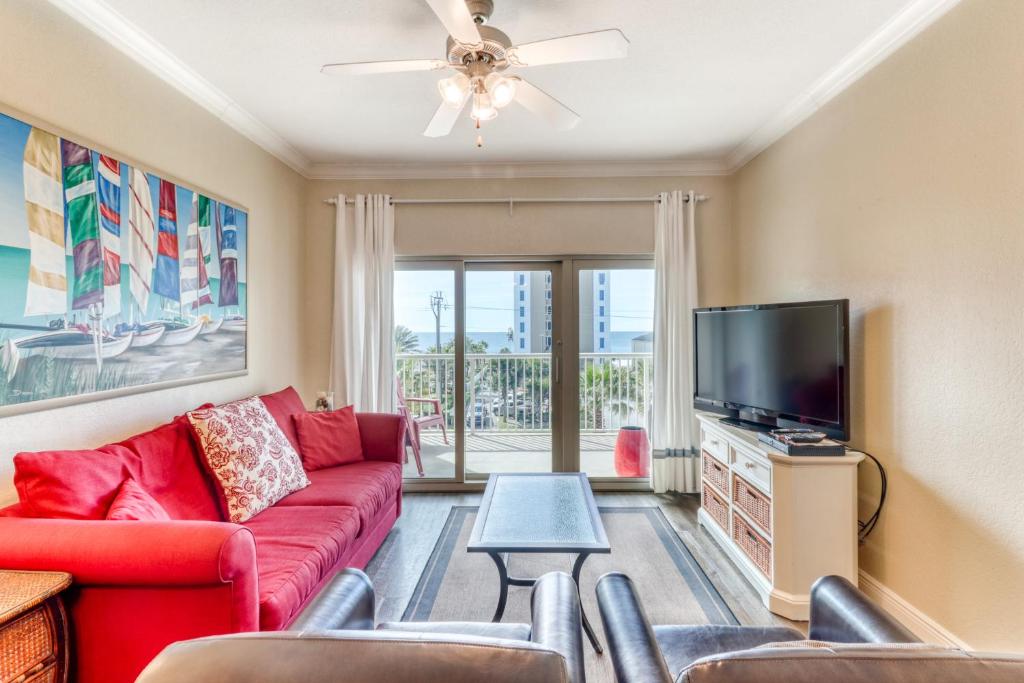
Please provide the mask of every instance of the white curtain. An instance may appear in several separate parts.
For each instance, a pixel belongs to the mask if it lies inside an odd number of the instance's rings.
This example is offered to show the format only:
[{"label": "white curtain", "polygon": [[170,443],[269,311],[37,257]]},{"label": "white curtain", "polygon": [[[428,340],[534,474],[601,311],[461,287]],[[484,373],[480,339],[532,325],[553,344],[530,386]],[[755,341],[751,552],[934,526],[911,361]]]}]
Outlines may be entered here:
[{"label": "white curtain", "polygon": [[355,196],[353,205],[347,205],[344,194],[337,197],[336,214],[334,274],[334,301],[332,327],[330,390],[334,392],[336,407],[352,404],[360,411],[393,412],[395,399],[393,328],[394,214],[389,195],[359,195]]},{"label": "white curtain", "polygon": [[692,403],[693,370],[692,349],[692,311],[697,301],[697,277],[695,227],[696,198],[693,192],[674,191],[660,194],[655,227],[654,388],[652,439],[655,460],[652,469],[653,485],[656,492],[674,491],[696,492],[699,484],[698,459],[694,456],[695,424]]}]

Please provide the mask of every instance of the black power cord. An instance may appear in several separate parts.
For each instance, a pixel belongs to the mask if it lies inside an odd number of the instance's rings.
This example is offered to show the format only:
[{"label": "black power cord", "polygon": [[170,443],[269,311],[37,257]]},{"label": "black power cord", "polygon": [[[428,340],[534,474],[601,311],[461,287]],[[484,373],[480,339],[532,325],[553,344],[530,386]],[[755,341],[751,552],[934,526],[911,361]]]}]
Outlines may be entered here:
[{"label": "black power cord", "polygon": [[872,515],[866,521],[858,521],[859,532],[858,537],[860,543],[864,543],[866,539],[874,529],[878,522],[886,499],[888,482],[885,469],[876,457],[869,453],[860,451],[874,462],[878,470],[880,479],[880,491],[878,504]]}]

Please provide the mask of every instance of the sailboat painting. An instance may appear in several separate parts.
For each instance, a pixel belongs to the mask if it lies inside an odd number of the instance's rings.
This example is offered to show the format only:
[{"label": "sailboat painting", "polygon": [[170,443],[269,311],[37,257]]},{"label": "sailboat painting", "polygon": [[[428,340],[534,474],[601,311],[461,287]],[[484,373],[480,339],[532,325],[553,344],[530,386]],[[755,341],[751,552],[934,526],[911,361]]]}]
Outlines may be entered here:
[{"label": "sailboat painting", "polygon": [[193,188],[176,184],[154,173],[12,117],[0,114],[0,415],[70,402],[240,374],[246,370],[247,330],[246,264],[248,212]]}]

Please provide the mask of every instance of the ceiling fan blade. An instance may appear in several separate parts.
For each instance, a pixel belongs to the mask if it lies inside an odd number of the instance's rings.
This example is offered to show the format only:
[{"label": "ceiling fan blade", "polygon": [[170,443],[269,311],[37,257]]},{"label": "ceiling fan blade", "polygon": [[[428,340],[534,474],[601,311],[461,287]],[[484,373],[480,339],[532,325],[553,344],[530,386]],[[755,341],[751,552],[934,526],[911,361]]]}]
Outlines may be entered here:
[{"label": "ceiling fan blade", "polygon": [[515,101],[531,112],[544,119],[555,128],[561,130],[568,130],[576,126],[581,117],[556,99],[540,89],[519,77],[515,77],[517,82],[516,87]]},{"label": "ceiling fan blade", "polygon": [[322,66],[321,73],[332,75],[363,75],[405,72],[440,70],[449,66],[448,61],[433,59],[419,59],[417,60],[398,60],[366,62],[327,64]]},{"label": "ceiling fan blade", "polygon": [[467,45],[479,45],[482,41],[476,24],[466,5],[465,0],[426,0],[427,4],[431,7],[453,39],[460,43]]},{"label": "ceiling fan blade", "polygon": [[571,62],[625,58],[628,52],[629,41],[618,28],[554,38],[516,46],[510,49],[508,59],[513,64],[519,66],[533,66]]},{"label": "ceiling fan blade", "polygon": [[424,136],[434,138],[447,136],[451,131],[455,123],[464,109],[469,98],[467,93],[467,95],[458,107],[454,107],[444,102],[442,102],[423,133]]}]

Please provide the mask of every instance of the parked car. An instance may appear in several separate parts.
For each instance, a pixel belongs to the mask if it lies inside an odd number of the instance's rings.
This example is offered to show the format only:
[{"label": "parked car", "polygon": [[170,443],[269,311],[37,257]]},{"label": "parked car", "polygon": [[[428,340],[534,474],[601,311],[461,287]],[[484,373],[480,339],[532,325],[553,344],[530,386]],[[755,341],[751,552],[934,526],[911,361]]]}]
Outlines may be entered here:
[{"label": "parked car", "polygon": [[467,412],[466,417],[466,425],[472,429],[489,429],[494,427],[496,423],[496,417],[489,403],[485,403],[481,401],[477,401]]}]

